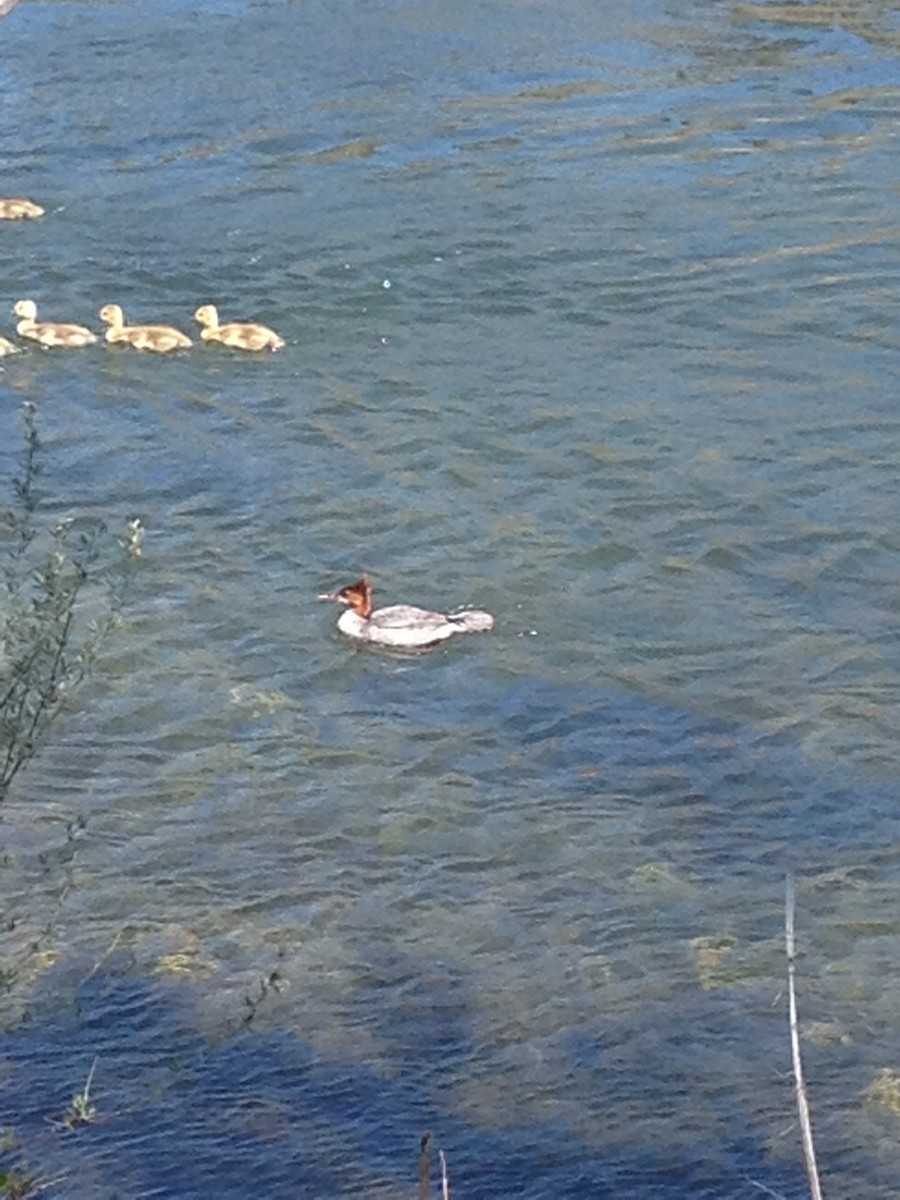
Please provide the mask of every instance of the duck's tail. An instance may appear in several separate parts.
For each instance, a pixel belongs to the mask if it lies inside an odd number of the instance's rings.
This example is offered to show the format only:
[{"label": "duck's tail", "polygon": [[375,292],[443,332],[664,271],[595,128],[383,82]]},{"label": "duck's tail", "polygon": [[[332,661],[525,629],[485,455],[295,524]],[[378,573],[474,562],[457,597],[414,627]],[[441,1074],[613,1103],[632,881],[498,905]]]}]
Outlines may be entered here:
[{"label": "duck's tail", "polygon": [[458,626],[462,632],[485,632],[491,630],[494,624],[494,619],[492,615],[484,611],[478,610],[467,610],[450,615],[448,619],[454,624]]}]

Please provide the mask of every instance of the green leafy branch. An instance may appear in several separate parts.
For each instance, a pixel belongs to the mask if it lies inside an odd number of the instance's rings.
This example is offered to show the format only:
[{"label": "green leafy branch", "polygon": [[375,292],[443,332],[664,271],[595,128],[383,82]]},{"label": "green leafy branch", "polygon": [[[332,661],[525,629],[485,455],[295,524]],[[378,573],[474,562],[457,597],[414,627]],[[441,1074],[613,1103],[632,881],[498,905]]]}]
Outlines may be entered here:
[{"label": "green leafy branch", "polygon": [[[117,553],[108,565],[107,529],[103,521],[83,522],[70,517],[57,522],[49,531],[42,531],[36,521],[38,506],[36,484],[41,468],[36,408],[30,402],[21,409],[25,433],[20,476],[13,482],[13,503],[6,515],[0,538],[0,554],[5,550],[5,591],[0,594],[0,802],[20,770],[33,757],[68,696],[92,670],[103,642],[117,623],[141,550],[144,531],[138,519],[129,523],[118,540]],[[98,582],[104,591],[98,618],[81,622],[82,603]]]}]

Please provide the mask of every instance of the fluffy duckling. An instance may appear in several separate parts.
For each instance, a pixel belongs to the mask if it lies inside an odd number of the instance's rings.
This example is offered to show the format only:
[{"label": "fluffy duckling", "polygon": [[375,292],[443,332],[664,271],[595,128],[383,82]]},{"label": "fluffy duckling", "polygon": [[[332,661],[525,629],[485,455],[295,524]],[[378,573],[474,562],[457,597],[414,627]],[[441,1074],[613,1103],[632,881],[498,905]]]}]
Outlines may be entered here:
[{"label": "fluffy duckling", "polygon": [[116,304],[107,304],[99,312],[100,318],[110,326],[105,336],[108,343],[126,343],[136,349],[163,353],[192,346],[192,342],[187,336],[171,326],[159,325],[125,325],[122,308]]},{"label": "fluffy duckling", "polygon": [[0,219],[16,220],[26,218],[36,218],[44,215],[44,209],[32,201],[21,198],[0,199]]},{"label": "fluffy duckling", "polygon": [[259,324],[244,322],[236,322],[220,325],[216,307],[210,304],[198,307],[193,318],[204,327],[201,333],[201,340],[206,341],[214,340],[228,346],[250,351],[277,350],[285,345],[284,340],[270,328]]},{"label": "fluffy duckling", "polygon": [[98,339],[92,331],[79,325],[36,321],[37,311],[35,303],[32,299],[22,299],[17,301],[13,309],[14,314],[21,318],[16,327],[17,333],[21,336],[34,340],[47,347],[81,347],[95,343]]},{"label": "fluffy duckling", "polygon": [[18,348],[6,338],[0,336],[0,357],[1,357],[18,352]]}]

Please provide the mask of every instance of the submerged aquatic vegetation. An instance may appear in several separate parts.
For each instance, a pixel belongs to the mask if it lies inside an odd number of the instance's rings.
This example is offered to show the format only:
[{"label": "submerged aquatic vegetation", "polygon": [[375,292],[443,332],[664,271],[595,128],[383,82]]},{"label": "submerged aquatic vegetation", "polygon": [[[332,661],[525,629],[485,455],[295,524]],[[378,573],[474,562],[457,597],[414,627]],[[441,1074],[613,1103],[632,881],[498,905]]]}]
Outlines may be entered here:
[{"label": "submerged aquatic vegetation", "polygon": [[900,1073],[889,1067],[884,1067],[878,1073],[873,1081],[860,1095],[863,1103],[884,1108],[900,1117]]},{"label": "submerged aquatic vegetation", "polygon": [[11,1128],[0,1128],[0,1158],[14,1156],[19,1159],[15,1166],[11,1166],[7,1169],[0,1168],[0,1197],[4,1200],[24,1200],[35,1193],[38,1183],[22,1159],[15,1133]]},{"label": "submerged aquatic vegetation", "polygon": [[41,469],[41,449],[35,405],[23,405],[24,443],[20,474],[13,482],[13,501],[7,510],[0,509],[0,557],[4,557],[0,602],[0,802],[4,799],[15,776],[35,753],[70,692],[91,673],[102,645],[117,621],[139,556],[144,532],[139,520],[129,522],[119,539],[109,538],[105,522],[69,516],[44,529],[38,522],[37,482]]},{"label": "submerged aquatic vegetation", "polygon": [[96,1109],[90,1099],[90,1091],[97,1064],[96,1056],[89,1071],[84,1088],[74,1093],[61,1123],[62,1127],[68,1130],[73,1130],[82,1125],[93,1123],[96,1119]]},{"label": "submerged aquatic vegetation", "polygon": [[27,1197],[35,1194],[34,1190],[38,1185],[36,1180],[25,1170],[11,1170],[9,1171],[0,1171],[0,1196],[12,1200],[23,1200]]}]

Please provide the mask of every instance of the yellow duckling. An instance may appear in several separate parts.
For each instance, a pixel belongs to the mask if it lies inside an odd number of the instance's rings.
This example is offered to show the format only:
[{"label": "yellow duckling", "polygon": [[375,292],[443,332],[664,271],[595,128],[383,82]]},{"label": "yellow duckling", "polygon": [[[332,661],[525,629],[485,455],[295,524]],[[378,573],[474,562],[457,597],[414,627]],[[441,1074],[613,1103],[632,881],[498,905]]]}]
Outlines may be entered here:
[{"label": "yellow duckling", "polygon": [[16,327],[18,335],[34,340],[47,347],[82,347],[94,343],[98,340],[95,334],[87,328],[73,324],[63,324],[51,322],[36,323],[37,310],[35,302],[29,298],[17,301],[13,309],[14,314],[21,318]]},{"label": "yellow duckling", "polygon": [[18,352],[18,348],[5,337],[0,336],[0,358],[10,354]]},{"label": "yellow duckling", "polygon": [[19,198],[0,199],[0,219],[15,220],[25,218],[36,218],[44,215],[44,209],[30,200]]},{"label": "yellow duckling", "polygon": [[204,327],[201,333],[201,340],[206,341],[214,340],[228,346],[250,351],[277,350],[285,345],[284,340],[270,328],[256,323],[236,322],[220,325],[216,307],[210,304],[199,307],[193,317]]},{"label": "yellow duckling", "polygon": [[122,308],[115,304],[107,304],[99,312],[100,318],[110,326],[105,335],[108,343],[126,343],[136,349],[163,353],[192,346],[192,342],[187,336],[171,326],[159,325],[125,325]]}]

